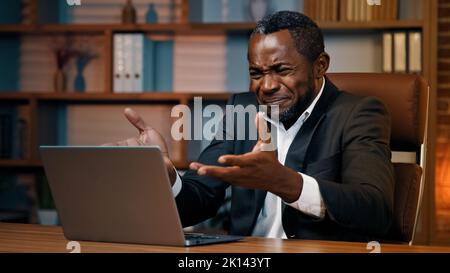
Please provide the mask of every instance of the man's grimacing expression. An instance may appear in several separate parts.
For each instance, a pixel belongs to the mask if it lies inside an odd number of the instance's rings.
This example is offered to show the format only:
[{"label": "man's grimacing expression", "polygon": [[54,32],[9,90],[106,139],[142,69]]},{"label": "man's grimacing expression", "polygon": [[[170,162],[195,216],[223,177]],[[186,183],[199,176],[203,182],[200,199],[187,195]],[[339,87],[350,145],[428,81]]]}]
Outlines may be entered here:
[{"label": "man's grimacing expression", "polygon": [[[319,56],[319,64],[311,62],[297,51],[291,35],[287,29],[269,34],[253,34],[249,42],[248,53],[250,80],[250,90],[256,94],[259,103],[265,105],[279,105],[280,110],[279,117],[280,121],[284,123],[292,124],[308,106],[320,90],[323,75],[328,67],[328,56],[325,52]],[[323,62],[325,61],[325,70]]]}]

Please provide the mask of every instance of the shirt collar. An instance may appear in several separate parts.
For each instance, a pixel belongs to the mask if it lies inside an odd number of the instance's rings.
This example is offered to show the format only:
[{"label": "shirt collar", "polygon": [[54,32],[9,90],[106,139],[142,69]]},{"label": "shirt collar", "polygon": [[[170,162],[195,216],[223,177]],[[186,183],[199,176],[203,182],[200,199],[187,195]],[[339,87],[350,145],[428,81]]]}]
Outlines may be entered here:
[{"label": "shirt collar", "polygon": [[[322,85],[320,90],[318,94],[314,99],[310,105],[308,107],[301,115],[291,128],[294,127],[294,128],[298,126],[299,124],[303,124],[306,121],[313,111],[316,105],[322,94],[325,87],[325,83],[326,81],[324,76],[323,78]],[[265,112],[264,115],[264,119],[274,125],[278,127],[279,127],[277,123],[268,117],[267,116]],[[284,129],[284,124],[283,126],[282,123],[280,127]]]}]

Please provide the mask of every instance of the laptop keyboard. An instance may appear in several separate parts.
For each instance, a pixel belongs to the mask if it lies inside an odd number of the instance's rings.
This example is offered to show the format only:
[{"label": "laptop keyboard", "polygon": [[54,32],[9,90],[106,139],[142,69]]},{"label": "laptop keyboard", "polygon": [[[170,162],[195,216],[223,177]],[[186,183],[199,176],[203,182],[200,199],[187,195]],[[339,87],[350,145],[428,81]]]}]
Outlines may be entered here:
[{"label": "laptop keyboard", "polygon": [[204,239],[218,239],[221,237],[210,235],[202,234],[186,233],[185,235],[185,239],[187,240]]}]

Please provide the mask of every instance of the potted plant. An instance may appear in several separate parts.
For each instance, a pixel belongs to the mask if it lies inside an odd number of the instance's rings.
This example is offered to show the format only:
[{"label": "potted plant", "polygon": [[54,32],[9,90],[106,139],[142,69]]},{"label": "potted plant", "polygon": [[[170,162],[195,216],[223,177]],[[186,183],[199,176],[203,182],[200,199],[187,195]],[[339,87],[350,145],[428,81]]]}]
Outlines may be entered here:
[{"label": "potted plant", "polygon": [[64,92],[66,89],[66,76],[64,71],[66,66],[72,58],[76,57],[79,53],[78,51],[72,48],[72,44],[70,39],[64,39],[63,43],[57,43],[57,46],[53,47],[53,52],[55,57],[56,65],[57,69],[53,77],[53,84],[55,92]]},{"label": "potted plant", "polygon": [[89,63],[94,59],[98,57],[98,54],[93,51],[90,47],[84,46],[83,47],[78,50],[77,49],[76,71],[77,71],[74,83],[74,86],[75,92],[82,92],[86,91],[86,84],[85,79],[83,75],[84,70]]}]

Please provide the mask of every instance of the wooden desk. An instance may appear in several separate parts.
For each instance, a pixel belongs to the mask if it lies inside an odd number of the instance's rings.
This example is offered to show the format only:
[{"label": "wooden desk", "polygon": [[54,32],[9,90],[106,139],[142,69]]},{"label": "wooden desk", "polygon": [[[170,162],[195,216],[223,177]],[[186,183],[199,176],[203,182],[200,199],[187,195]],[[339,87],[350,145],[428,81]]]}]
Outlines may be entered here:
[{"label": "wooden desk", "polygon": [[[146,252],[169,253],[306,253],[304,252],[312,253],[369,253],[370,251],[366,249],[366,244],[359,243],[295,240],[268,239],[264,238],[247,237],[242,241],[238,242],[205,246],[199,246],[187,248],[181,247],[174,247],[124,244],[89,242],[80,242],[81,246],[81,252],[85,253],[94,252]],[[0,252],[70,252],[66,248],[68,241],[64,238],[61,227],[33,225],[13,224],[0,223]],[[380,252],[425,253],[423,252],[444,253],[450,253],[450,247],[409,246],[405,245],[388,245],[382,244]]]}]

